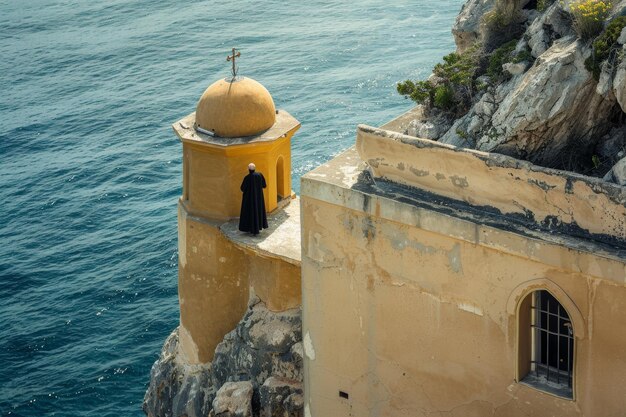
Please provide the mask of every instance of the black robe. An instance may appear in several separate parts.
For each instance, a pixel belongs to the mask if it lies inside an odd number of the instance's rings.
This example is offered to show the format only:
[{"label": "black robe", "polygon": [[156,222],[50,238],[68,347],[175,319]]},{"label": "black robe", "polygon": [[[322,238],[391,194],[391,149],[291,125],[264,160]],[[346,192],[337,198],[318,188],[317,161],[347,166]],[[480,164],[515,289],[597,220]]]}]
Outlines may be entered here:
[{"label": "black robe", "polygon": [[240,188],[243,193],[241,209],[240,215],[239,230],[257,235],[261,229],[268,228],[267,218],[264,203],[263,188],[266,188],[266,183],[262,173],[250,172],[244,179]]}]

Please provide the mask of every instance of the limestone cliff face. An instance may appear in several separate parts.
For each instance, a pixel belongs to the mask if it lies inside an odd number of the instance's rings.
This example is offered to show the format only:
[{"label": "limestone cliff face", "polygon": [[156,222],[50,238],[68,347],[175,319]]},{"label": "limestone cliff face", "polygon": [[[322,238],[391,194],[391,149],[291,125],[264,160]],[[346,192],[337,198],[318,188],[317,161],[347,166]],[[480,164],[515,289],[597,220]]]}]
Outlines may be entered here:
[{"label": "limestone cliff face", "polygon": [[253,298],[245,315],[235,329],[226,335],[223,341],[217,346],[213,363],[206,365],[189,365],[178,351],[178,330],[174,331],[166,340],[159,358],[152,367],[149,387],[145,395],[143,407],[145,413],[151,417],[205,417],[209,415],[217,417],[242,417],[263,416],[302,417],[302,353],[300,309],[277,313],[269,311],[258,298]]},{"label": "limestone cliff face", "polygon": [[482,23],[482,17],[493,8],[495,4],[495,0],[468,0],[463,6],[458,16],[452,29],[458,52],[463,52],[470,48],[473,44],[482,40],[484,36],[484,26]]},{"label": "limestone cliff face", "polygon": [[575,37],[567,37],[556,41],[538,57],[534,65],[524,73],[498,86],[494,92],[487,92],[464,118],[444,135],[441,142],[456,144],[459,133],[465,131],[471,140],[470,145],[479,150],[500,153],[530,160],[540,165],[550,165],[562,155],[563,150],[580,143],[587,143],[591,147],[597,145],[590,138],[601,137],[608,132],[606,121],[615,105],[615,99],[597,94],[595,81],[584,65],[586,48]]},{"label": "limestone cliff face", "polygon": [[[612,169],[626,154],[626,36],[626,28],[618,40],[610,59],[604,64],[598,81],[586,67],[585,62],[593,53],[592,43],[579,40],[563,1],[554,1],[543,11],[536,10],[536,2],[520,0],[517,5],[521,7],[515,27],[521,28],[521,36],[516,36],[515,52],[524,58],[502,64],[504,76],[496,81],[486,76],[481,77],[486,87],[475,94],[469,111],[460,117],[447,119],[437,112],[432,112],[422,120],[416,121],[403,133],[414,134],[454,145],[508,155],[544,166],[576,171],[590,175],[605,176],[605,180],[626,185],[626,177],[620,168],[626,161]],[[452,29],[459,53],[466,51],[475,43],[483,43],[483,63],[494,51],[484,45],[485,41],[493,43],[494,36],[486,22],[496,6],[495,0],[467,0]],[[615,2],[611,18],[626,14],[626,1]],[[497,0],[503,4],[514,0]]]}]

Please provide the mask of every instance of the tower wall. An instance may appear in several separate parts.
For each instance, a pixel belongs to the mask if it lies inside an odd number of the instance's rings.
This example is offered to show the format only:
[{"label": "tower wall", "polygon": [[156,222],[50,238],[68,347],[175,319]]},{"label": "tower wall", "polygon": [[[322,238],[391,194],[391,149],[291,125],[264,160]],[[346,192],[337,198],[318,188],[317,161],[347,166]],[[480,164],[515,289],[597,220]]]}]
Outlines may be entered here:
[{"label": "tower wall", "polygon": [[[263,174],[268,185],[264,192],[266,210],[270,212],[277,208],[278,176],[282,177],[283,189],[291,191],[291,178],[290,174],[291,164],[290,146],[293,132],[272,142],[255,143],[222,147],[184,143],[183,148],[183,199],[189,211],[195,215],[220,220],[226,220],[239,216],[242,194],[240,188],[242,180],[248,173],[247,165],[251,162],[255,164],[258,172]],[[282,175],[277,174],[277,165],[282,158]]]},{"label": "tower wall", "polygon": [[215,349],[227,333],[234,329],[245,313],[251,291],[263,301],[269,310],[280,311],[297,308],[301,305],[301,294],[300,265],[278,257],[273,257],[235,241],[221,229],[225,223],[200,218],[189,214],[181,201],[179,205],[179,267],[180,345],[188,363],[206,363],[212,361]]},{"label": "tower wall", "polygon": [[189,215],[182,204],[179,204],[179,280],[180,328],[181,348],[189,363],[207,363],[213,359],[215,348],[225,335],[234,328],[245,312],[249,296],[248,263],[245,254],[233,245],[219,230],[220,223],[212,222]]},{"label": "tower wall", "polygon": [[294,265],[281,259],[274,259],[251,255],[249,258],[249,278],[250,286],[258,297],[265,302],[267,308],[273,311],[283,311],[289,309],[296,308],[301,305],[301,269],[299,265]]}]

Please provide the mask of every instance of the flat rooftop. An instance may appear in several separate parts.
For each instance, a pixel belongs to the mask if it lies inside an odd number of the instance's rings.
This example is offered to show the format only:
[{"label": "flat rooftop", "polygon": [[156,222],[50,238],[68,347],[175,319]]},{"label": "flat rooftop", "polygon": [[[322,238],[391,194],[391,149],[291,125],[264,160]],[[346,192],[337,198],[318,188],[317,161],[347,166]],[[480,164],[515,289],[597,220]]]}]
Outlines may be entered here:
[{"label": "flat rooftop", "polygon": [[245,250],[253,252],[262,256],[281,259],[291,264],[299,266],[301,261],[301,241],[300,218],[300,202],[298,198],[294,198],[287,206],[282,209],[278,209],[268,215],[268,224],[269,228],[262,231],[256,236],[246,232],[242,232],[238,230],[239,220],[235,219],[223,224],[220,228],[223,234],[237,246]]}]

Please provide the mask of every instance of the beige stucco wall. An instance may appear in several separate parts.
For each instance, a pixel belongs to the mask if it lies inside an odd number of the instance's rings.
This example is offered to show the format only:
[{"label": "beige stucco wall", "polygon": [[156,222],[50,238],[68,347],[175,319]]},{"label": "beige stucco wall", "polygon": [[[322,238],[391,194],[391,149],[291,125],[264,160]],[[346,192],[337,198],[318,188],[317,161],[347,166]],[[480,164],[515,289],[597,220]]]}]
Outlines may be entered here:
[{"label": "beige stucco wall", "polygon": [[399,134],[361,124],[357,130],[356,147],[363,160],[367,162],[376,177],[383,178],[477,206],[488,206],[505,214],[530,217],[537,223],[551,223],[557,225],[575,225],[588,233],[610,235],[626,241],[626,191],[617,185],[607,183],[600,179],[540,167],[506,156],[459,148],[453,146]]},{"label": "beige stucco wall", "polygon": [[188,215],[183,206],[179,203],[179,272],[178,287],[179,295],[181,347],[189,363],[205,363],[211,361],[217,344],[222,340],[225,334],[234,329],[246,310],[249,293],[248,264],[243,253],[229,242],[219,230],[219,226]]},{"label": "beige stucco wall", "polygon": [[[224,220],[240,216],[241,194],[240,187],[244,177],[248,174],[248,163],[255,163],[258,172],[263,173],[268,187],[264,190],[265,208],[269,213],[277,207],[278,189],[288,190],[288,196],[291,191],[291,175],[290,134],[275,141],[228,147],[220,147],[183,143],[183,197],[188,210],[196,215]],[[280,160],[282,161],[281,174],[276,173]],[[279,187],[279,176],[282,183]]]},{"label": "beige stucco wall", "polygon": [[250,286],[258,297],[265,302],[268,309],[272,311],[283,311],[301,306],[301,269],[299,265],[294,265],[281,259],[263,257],[255,254],[250,254],[248,258],[249,266],[248,265]]},{"label": "beige stucco wall", "polygon": [[181,201],[179,205],[179,277],[178,281],[180,312],[180,343],[181,349],[188,363],[206,363],[212,361],[215,349],[227,333],[234,329],[245,313],[251,291],[263,301],[271,311],[280,311],[301,306],[301,294],[300,266],[282,258],[269,256],[266,251],[262,253],[249,247],[244,247],[221,231],[222,222],[200,218],[189,214]]},{"label": "beige stucco wall", "polygon": [[[602,251],[580,250],[557,239],[526,236],[472,221],[472,217],[452,216],[427,207],[358,190],[363,165],[353,149],[302,178],[302,228],[303,332],[305,351],[305,406],[309,416],[482,416],[622,416],[626,407],[626,261]],[[544,288],[561,297],[573,320],[576,340],[574,400],[562,399],[516,382],[517,346],[516,307],[528,290]],[[340,398],[339,390],[349,394],[349,399]]]}]

